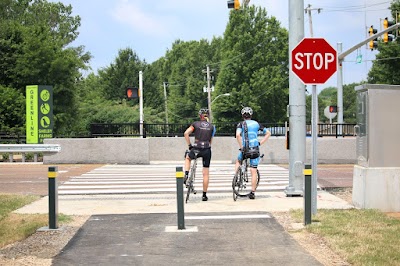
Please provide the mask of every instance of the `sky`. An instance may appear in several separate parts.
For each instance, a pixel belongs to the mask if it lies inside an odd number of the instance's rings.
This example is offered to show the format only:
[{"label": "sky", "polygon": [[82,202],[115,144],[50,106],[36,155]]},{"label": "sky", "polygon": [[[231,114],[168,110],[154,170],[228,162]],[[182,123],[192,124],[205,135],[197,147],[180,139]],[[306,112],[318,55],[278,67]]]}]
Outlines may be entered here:
[{"label": "sky", "polygon": [[[81,19],[81,26],[78,30],[79,36],[72,46],[84,45],[86,51],[90,52],[93,57],[90,63],[93,72],[110,65],[116,58],[120,49],[132,48],[141,60],[151,63],[164,56],[167,50],[171,49],[173,42],[178,39],[188,41],[206,39],[210,40],[214,37],[222,37],[229,19],[229,12],[232,10],[227,8],[227,0],[102,0],[51,0],[55,2],[60,2],[73,5],[73,15],[79,15]],[[391,1],[385,0],[304,0],[304,8],[311,6],[313,37],[325,38],[336,50],[338,42],[342,43],[343,52],[359,43],[368,37],[368,29],[372,24],[378,31],[383,29],[382,20],[386,17],[392,18],[389,9]],[[364,46],[346,57],[343,66],[343,84],[365,81],[369,70],[375,57],[376,52]],[[250,5],[260,6],[266,9],[267,15],[276,17],[284,28],[289,29],[289,0],[250,0]],[[304,37],[310,37],[310,20],[308,14],[304,16]],[[318,85],[318,91],[329,86],[337,86],[336,73],[324,85]],[[362,56],[362,61],[357,64],[357,56]]]}]

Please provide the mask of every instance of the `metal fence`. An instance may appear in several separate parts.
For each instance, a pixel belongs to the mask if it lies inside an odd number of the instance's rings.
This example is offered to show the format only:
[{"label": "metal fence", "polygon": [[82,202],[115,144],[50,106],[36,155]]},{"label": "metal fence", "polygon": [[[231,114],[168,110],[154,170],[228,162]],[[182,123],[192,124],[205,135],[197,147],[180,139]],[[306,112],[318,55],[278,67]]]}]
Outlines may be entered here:
[{"label": "metal fence", "polygon": [[[59,138],[73,138],[126,137],[141,137],[140,130],[140,123],[95,123],[90,125],[90,134],[83,133],[79,134],[74,134],[66,136],[53,136]],[[143,123],[143,137],[182,137],[186,129],[188,128],[190,124],[151,124]],[[318,136],[323,137],[327,136],[334,137],[342,137],[355,136],[356,134],[354,127],[357,124],[318,124]],[[235,136],[236,127],[238,122],[230,122],[228,123],[215,123],[216,129],[216,136]],[[0,144],[22,144],[26,143],[26,136],[12,133],[0,132]],[[262,123],[270,131],[272,136],[285,136],[289,127],[282,123]],[[306,125],[306,135],[311,137],[311,125]]]}]

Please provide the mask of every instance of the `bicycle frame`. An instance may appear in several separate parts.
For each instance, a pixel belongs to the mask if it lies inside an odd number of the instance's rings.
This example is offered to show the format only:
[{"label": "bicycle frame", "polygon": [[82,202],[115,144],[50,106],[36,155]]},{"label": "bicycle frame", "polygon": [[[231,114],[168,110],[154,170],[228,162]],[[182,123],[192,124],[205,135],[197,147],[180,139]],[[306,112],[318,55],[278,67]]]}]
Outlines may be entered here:
[{"label": "bicycle frame", "polygon": [[195,177],[196,173],[197,165],[197,158],[199,151],[195,150],[194,152],[195,154],[195,158],[191,160],[191,168],[190,166],[189,176],[186,185],[187,189],[187,193],[185,202],[187,203],[189,199],[190,194],[192,191],[195,195],[197,192],[194,188]]}]

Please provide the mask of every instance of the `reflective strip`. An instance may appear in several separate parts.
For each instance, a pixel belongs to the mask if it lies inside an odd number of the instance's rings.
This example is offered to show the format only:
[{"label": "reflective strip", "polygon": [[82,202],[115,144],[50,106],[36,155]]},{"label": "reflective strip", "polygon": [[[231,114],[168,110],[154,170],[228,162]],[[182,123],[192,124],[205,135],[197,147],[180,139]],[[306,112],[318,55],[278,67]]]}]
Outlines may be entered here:
[{"label": "reflective strip", "polygon": [[308,176],[311,175],[312,175],[312,169],[304,169],[303,172],[303,174]]},{"label": "reflective strip", "polygon": [[48,172],[48,178],[56,178],[57,176],[57,172]]},{"label": "reflective strip", "polygon": [[183,178],[184,176],[184,174],[181,170],[180,172],[176,172],[176,178]]}]

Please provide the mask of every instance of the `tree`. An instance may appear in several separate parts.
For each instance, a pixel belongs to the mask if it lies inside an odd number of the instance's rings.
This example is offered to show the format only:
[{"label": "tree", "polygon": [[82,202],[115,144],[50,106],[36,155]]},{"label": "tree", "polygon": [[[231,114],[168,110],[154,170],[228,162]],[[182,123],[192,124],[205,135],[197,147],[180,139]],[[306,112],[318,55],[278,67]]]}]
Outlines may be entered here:
[{"label": "tree", "polygon": [[12,88],[4,87],[0,85],[0,104],[1,108],[0,117],[0,132],[13,132],[19,134],[24,133],[25,127],[25,98],[23,94]]},{"label": "tree", "polygon": [[0,27],[5,30],[0,31],[0,84],[13,88],[25,94],[25,86],[34,84],[49,85],[54,86],[54,101],[55,133],[65,133],[73,128],[76,115],[75,83],[81,79],[80,70],[88,68],[87,64],[91,57],[89,53],[84,53],[84,46],[76,47],[69,46],[78,35],[77,29],[80,25],[80,16],[71,17],[72,9],[70,5],[66,6],[61,3],[52,3],[42,0],[9,0],[1,2],[3,19],[0,20]]},{"label": "tree", "polygon": [[103,96],[105,99],[119,101],[123,98],[125,98],[126,88],[129,86],[139,87],[139,71],[143,71],[146,66],[146,63],[141,61],[136,53],[130,48],[127,48],[119,50],[118,54],[113,63],[110,64],[110,66],[104,68],[99,71],[99,75],[101,82]]},{"label": "tree", "polygon": [[286,118],[286,107],[288,103],[288,33],[274,17],[268,17],[265,9],[258,7],[250,6],[239,12],[231,11],[229,22],[225,31],[221,55],[222,57],[219,76],[216,87],[217,94],[230,92],[229,102],[225,100],[214,104],[218,107],[214,113],[219,121],[233,121],[241,119],[240,111],[242,105],[247,105],[252,107],[255,113],[255,119],[265,122],[283,122]]}]

